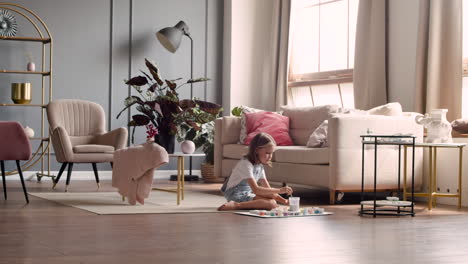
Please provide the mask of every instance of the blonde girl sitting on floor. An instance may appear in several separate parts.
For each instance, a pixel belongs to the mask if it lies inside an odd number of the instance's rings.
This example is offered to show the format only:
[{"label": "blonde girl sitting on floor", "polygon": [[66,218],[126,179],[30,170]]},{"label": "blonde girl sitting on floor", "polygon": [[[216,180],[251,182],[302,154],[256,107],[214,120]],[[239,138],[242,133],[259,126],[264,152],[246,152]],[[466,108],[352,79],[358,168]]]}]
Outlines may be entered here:
[{"label": "blonde girl sitting on floor", "polygon": [[252,209],[257,209],[270,210],[278,207],[278,203],[288,205],[288,201],[278,194],[286,194],[291,195],[293,191],[291,187],[287,186],[279,188],[272,188],[266,178],[263,165],[271,166],[271,159],[276,146],[275,140],[268,133],[259,133],[250,142],[248,154],[241,160],[237,164],[234,168],[227,182],[223,185],[222,190],[228,202],[220,206],[218,210],[222,211],[227,210]]}]

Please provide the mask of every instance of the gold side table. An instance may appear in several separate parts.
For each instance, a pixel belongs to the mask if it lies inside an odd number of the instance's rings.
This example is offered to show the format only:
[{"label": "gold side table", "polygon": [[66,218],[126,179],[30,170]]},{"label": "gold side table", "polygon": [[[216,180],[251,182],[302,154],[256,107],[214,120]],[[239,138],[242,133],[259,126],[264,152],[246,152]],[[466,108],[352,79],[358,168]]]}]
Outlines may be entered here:
[{"label": "gold side table", "polygon": [[177,157],[177,187],[175,188],[159,188],[153,187],[152,190],[164,191],[169,192],[175,192],[177,195],[177,205],[180,205],[180,201],[185,199],[184,198],[185,170],[185,165],[184,158],[187,157],[205,157],[205,153],[197,153],[187,154],[180,152],[175,152],[177,153],[169,154],[169,157]]},{"label": "gold side table", "polygon": [[[416,143],[415,147],[429,148],[429,192],[425,193],[414,193],[414,196],[418,196],[429,197],[428,205],[428,209],[432,211],[432,207],[435,205],[436,197],[447,197],[458,198],[458,208],[461,208],[462,194],[462,183],[463,161],[462,163],[463,155],[463,148],[468,144],[464,143]],[[458,190],[457,194],[441,193],[437,191],[437,148],[458,148],[459,152],[458,169]],[[406,162],[407,152],[407,146],[405,146],[404,151],[404,170],[403,193],[403,197],[405,201],[407,194],[406,188],[407,166]]]}]

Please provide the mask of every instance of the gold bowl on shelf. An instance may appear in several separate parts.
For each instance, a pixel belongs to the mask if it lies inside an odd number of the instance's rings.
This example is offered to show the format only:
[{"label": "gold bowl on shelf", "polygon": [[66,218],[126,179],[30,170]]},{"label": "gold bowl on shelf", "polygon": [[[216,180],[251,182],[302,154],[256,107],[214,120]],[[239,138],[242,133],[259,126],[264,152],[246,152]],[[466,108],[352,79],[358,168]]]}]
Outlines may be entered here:
[{"label": "gold bowl on shelf", "polygon": [[12,83],[11,86],[11,97],[12,101],[16,104],[28,104],[30,103],[32,98],[31,89],[31,83]]}]

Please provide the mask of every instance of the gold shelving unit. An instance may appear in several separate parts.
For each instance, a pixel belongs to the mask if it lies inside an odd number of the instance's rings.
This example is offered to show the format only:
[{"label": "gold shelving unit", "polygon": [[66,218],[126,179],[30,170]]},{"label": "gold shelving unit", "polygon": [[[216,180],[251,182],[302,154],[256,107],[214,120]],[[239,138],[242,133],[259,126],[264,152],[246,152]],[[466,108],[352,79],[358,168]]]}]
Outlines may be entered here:
[{"label": "gold shelving unit", "polygon": [[[1,107],[36,107],[40,108],[41,122],[41,131],[39,136],[29,140],[40,141],[40,144],[30,159],[21,165],[23,171],[27,170],[39,162],[41,162],[41,170],[36,175],[39,182],[43,176],[55,178],[50,172],[50,140],[49,133],[45,131],[46,112],[45,112],[47,104],[52,100],[52,60],[53,42],[51,34],[48,28],[42,19],[29,9],[17,4],[4,2],[0,2],[0,9],[5,9],[24,17],[35,29],[38,36],[34,37],[0,36],[0,41],[39,42],[42,46],[42,58],[41,63],[37,65],[41,69],[38,71],[26,71],[6,69],[0,69],[0,74],[14,74],[41,75],[42,80],[41,91],[41,104],[18,104],[0,103]],[[7,175],[17,174],[16,170],[7,172]],[[47,156],[47,165],[45,162],[45,156]],[[48,85],[45,84],[48,77]],[[47,58],[49,63],[46,66]],[[49,93],[46,98],[46,91]],[[48,59],[47,56],[47,50],[48,52]]]}]

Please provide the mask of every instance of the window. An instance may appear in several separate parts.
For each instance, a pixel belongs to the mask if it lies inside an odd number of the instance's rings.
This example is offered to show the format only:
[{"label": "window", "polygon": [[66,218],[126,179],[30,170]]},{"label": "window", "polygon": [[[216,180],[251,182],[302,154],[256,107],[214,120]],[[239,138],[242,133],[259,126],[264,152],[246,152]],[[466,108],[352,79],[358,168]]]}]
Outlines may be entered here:
[{"label": "window", "polygon": [[338,104],[352,109],[354,105],[352,78],[353,72],[355,35],[359,0],[292,0],[292,6],[290,35],[291,51],[291,57],[288,78],[288,88],[293,105],[299,106],[332,104]]}]

